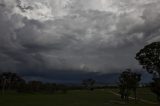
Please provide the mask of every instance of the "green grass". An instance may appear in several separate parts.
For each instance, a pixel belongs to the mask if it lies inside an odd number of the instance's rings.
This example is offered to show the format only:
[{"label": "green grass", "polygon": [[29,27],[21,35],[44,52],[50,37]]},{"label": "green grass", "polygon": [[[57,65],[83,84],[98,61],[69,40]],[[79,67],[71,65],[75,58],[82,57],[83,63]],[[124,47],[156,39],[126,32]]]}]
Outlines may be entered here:
[{"label": "green grass", "polygon": [[[58,93],[48,95],[46,94],[23,94],[11,93],[7,93],[3,95],[0,95],[0,106],[118,106],[122,105],[131,106],[158,106],[158,105],[146,103],[139,101],[137,102],[139,103],[135,103],[134,100],[129,100],[131,101],[127,104],[121,101],[120,97],[113,94],[109,91],[119,92],[115,89],[107,89],[105,90],[96,90],[92,92],[83,90],[81,91],[70,91],[67,93],[66,94]],[[139,89],[138,92],[138,97],[140,98],[147,99],[145,100],[156,102],[156,97],[147,89]]]}]

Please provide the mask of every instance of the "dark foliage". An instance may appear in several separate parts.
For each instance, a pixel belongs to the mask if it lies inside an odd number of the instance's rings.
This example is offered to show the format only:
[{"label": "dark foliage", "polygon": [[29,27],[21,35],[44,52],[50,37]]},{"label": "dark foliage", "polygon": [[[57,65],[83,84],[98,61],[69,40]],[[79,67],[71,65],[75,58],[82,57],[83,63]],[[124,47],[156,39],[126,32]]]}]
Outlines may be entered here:
[{"label": "dark foliage", "polygon": [[82,81],[82,83],[86,89],[88,89],[92,91],[94,90],[94,85],[96,81],[94,79],[88,78],[90,79],[86,79]]},{"label": "dark foliage", "polygon": [[26,82],[25,80],[15,73],[8,72],[4,72],[0,74],[0,89],[4,95],[5,91],[12,90],[16,91],[20,93],[47,93],[51,94],[57,91],[59,91],[63,93],[66,93],[68,89],[66,85],[62,84],[48,83],[44,83],[40,81],[32,81]]},{"label": "dark foliage", "polygon": [[155,42],[153,43],[152,43],[146,46],[142,49],[136,54],[136,58],[143,67],[145,69],[150,73],[153,74],[153,82],[151,84],[151,91],[157,95],[157,100],[160,101],[160,42]]},{"label": "dark foliage", "polygon": [[136,74],[138,73],[133,72],[129,69],[125,70],[127,71],[122,72],[119,78],[119,82],[120,82],[119,86],[121,97],[121,98],[127,102],[128,102],[129,98],[129,92],[132,91],[133,91],[135,96],[135,101],[137,97],[136,92],[136,90],[138,86],[141,79],[141,74]]},{"label": "dark foliage", "polygon": [[145,69],[150,73],[153,73],[153,71],[157,71],[159,74],[160,76],[160,42],[155,42],[153,43],[152,43],[146,46],[137,53],[135,58],[136,58],[143,67]]},{"label": "dark foliage", "polygon": [[1,73],[0,76],[0,89],[2,89],[2,93],[4,93],[5,90],[13,90],[18,89],[21,85],[21,84],[25,83],[25,79],[24,81],[20,76],[15,73],[7,72],[3,72],[5,73]]}]

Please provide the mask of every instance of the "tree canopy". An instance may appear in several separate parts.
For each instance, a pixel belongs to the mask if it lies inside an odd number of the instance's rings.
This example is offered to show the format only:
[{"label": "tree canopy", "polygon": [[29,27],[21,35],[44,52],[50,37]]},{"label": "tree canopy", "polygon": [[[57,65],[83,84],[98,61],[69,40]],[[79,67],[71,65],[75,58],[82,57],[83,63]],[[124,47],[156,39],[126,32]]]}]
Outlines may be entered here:
[{"label": "tree canopy", "polygon": [[137,73],[131,71],[131,69],[127,69],[126,71],[122,72],[119,78],[120,84],[124,86],[124,87],[131,88],[136,88],[137,87],[139,82],[140,82],[141,78],[141,74],[137,74]]},{"label": "tree canopy", "polygon": [[156,42],[152,43],[146,46],[137,53],[135,58],[136,58],[143,67],[145,69],[150,73],[157,72],[160,76],[160,42]]},{"label": "tree canopy", "polygon": [[141,74],[135,73],[137,72],[132,72],[131,69],[127,69],[127,70],[122,72],[119,78],[120,85],[119,86],[120,90],[121,98],[127,102],[128,102],[129,98],[129,92],[132,90],[134,93],[135,99],[136,101],[137,95],[136,90],[138,86],[141,79]]}]

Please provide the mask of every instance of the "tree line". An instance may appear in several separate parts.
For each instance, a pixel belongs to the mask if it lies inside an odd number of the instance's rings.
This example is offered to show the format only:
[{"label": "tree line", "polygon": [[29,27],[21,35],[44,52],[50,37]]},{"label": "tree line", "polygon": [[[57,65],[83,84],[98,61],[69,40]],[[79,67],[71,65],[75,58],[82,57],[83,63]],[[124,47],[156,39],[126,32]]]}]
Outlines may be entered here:
[{"label": "tree line", "polygon": [[63,84],[49,83],[44,83],[40,81],[30,81],[28,82],[26,81],[21,77],[17,74],[15,73],[8,72],[4,72],[0,74],[0,89],[3,95],[5,92],[6,91],[13,90],[18,92],[21,93],[39,93],[37,92],[46,93],[53,93],[57,91],[62,91],[60,92],[66,93],[67,89],[67,86]]}]

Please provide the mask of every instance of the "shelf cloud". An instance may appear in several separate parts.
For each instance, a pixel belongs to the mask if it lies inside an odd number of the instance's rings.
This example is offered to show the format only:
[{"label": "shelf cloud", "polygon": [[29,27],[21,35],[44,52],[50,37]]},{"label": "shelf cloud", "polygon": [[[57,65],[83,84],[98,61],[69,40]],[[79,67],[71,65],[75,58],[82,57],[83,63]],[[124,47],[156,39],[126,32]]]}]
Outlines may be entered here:
[{"label": "shelf cloud", "polygon": [[160,40],[160,2],[159,0],[0,0],[0,71],[12,71],[20,73],[30,73],[36,76],[40,73],[50,74],[59,73],[70,73],[74,72],[81,73],[87,72],[110,73],[120,72],[128,67],[136,70],[141,68],[138,63],[134,58],[136,53],[145,45],[151,42]]}]

